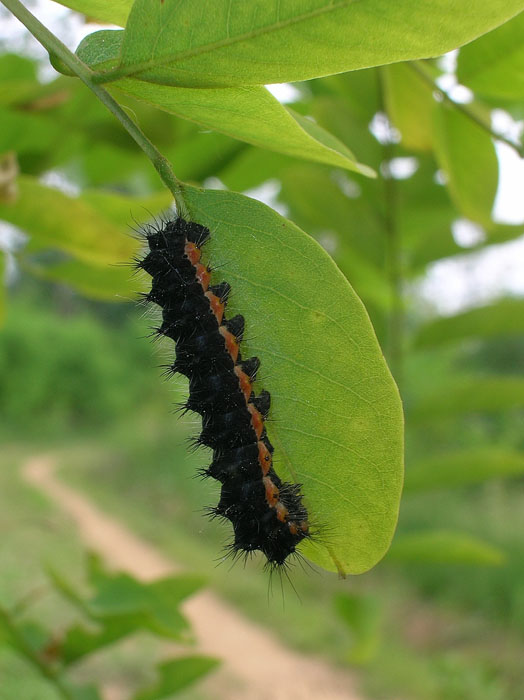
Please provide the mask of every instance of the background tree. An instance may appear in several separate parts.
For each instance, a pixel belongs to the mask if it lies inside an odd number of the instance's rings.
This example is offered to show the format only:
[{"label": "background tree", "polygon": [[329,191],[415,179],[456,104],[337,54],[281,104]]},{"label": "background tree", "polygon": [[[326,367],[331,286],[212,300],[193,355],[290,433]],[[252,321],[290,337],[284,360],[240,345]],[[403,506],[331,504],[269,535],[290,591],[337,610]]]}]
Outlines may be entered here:
[{"label": "background tree", "polygon": [[[234,285],[271,383],[299,387],[315,397],[314,422],[326,404],[321,386],[349,363],[340,327],[366,348],[350,360],[348,379],[332,399],[346,408],[329,421],[341,444],[329,450],[317,437],[285,436],[301,482],[305,452],[314,475],[336,485],[346,483],[351,502],[327,496],[324,483],[308,485],[311,500],[335,516],[336,556],[308,551],[313,560],[329,569],[357,573],[374,564],[387,548],[395,522],[400,481],[398,404],[358,301],[317,246],[253,198],[262,197],[322,244],[363,302],[403,397],[407,419],[406,494],[399,532],[379,572],[366,584],[351,580],[352,598],[343,584],[321,582],[326,597],[338,590],[337,609],[354,634],[353,660],[379,659],[377,601],[384,597],[384,580],[412,578],[424,595],[481,611],[521,630],[522,611],[516,584],[522,541],[512,533],[516,524],[501,529],[501,512],[516,513],[520,481],[505,489],[499,478],[520,476],[524,468],[520,430],[524,380],[519,369],[523,302],[501,284],[497,296],[479,289],[450,315],[440,313],[449,297],[443,286],[440,300],[428,301],[424,291],[428,274],[444,261],[473,265],[481,252],[522,235],[522,225],[503,222],[494,212],[501,158],[510,151],[522,157],[520,137],[524,96],[521,75],[522,2],[477,3],[474,13],[457,10],[454,2],[379,4],[299,2],[257,4],[228,17],[229,2],[206,3],[207,20],[198,3],[171,4],[74,2],[66,4],[92,17],[127,29],[89,33],[73,56],[17,2],[4,1],[50,52],[53,64],[64,75],[40,83],[34,60],[8,53],[0,58],[1,112],[0,152],[5,151],[0,218],[27,233],[28,243],[14,251],[20,273],[51,282],[60,312],[67,314],[69,330],[51,320],[39,303],[36,325],[27,330],[31,291],[9,317],[3,337],[3,398],[10,429],[37,432],[26,420],[31,411],[43,415],[46,434],[82,429],[113,416],[130,423],[130,406],[147,396],[163,445],[142,444],[142,454],[158,466],[154,495],[160,503],[182,483],[192,504],[204,503],[202,492],[180,478],[195,462],[171,475],[166,433],[176,428],[158,419],[168,402],[150,371],[123,360],[131,351],[147,366],[147,348],[133,344],[127,304],[110,309],[105,302],[127,302],[140,284],[119,264],[135,255],[138,243],[128,235],[130,221],[138,225],[172,204],[214,230],[211,255]],[[330,356],[306,342],[309,368],[277,367],[258,338],[285,343],[285,357],[299,354],[298,339],[315,337],[315,326],[295,305],[312,293],[321,309],[333,309],[341,326],[328,328]],[[368,396],[382,407],[363,454],[354,457],[355,433],[347,427],[347,414],[369,420],[365,407],[348,389],[360,376]],[[152,477],[131,453],[137,446],[116,432],[110,441],[126,452],[126,469],[112,469],[108,481],[117,494],[130,473],[139,485]],[[457,681],[457,698],[465,687],[472,697],[511,697],[513,672],[497,670],[493,694],[485,681]],[[93,360],[103,342],[77,326],[84,309],[97,315],[106,335],[113,334],[98,368]],[[68,339],[40,371],[42,350],[73,331],[79,335],[70,361],[65,362]],[[291,103],[281,104],[263,84],[292,81]],[[295,408],[281,400],[274,431],[295,423]],[[260,258],[271,272],[267,292],[260,289]],[[374,524],[355,546],[355,532],[362,532],[360,511]],[[353,597],[359,585],[377,587],[376,597]],[[252,227],[260,227],[272,237],[250,242]],[[64,292],[64,285],[99,304],[87,303]],[[97,467],[84,477],[92,487],[101,474]],[[293,293],[274,297],[293,278]],[[463,566],[495,566],[466,574]],[[323,368],[317,384],[310,368]],[[198,521],[184,513],[185,528]],[[459,53],[433,58],[461,46]]]}]

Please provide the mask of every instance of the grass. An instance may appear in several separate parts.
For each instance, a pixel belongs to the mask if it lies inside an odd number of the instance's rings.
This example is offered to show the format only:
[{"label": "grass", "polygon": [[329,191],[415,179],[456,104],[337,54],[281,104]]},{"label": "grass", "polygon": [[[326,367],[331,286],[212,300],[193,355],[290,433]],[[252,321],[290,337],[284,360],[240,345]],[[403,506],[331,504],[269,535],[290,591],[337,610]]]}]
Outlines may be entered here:
[{"label": "grass", "polygon": [[[0,529],[3,536],[0,541],[0,606],[11,611],[23,600],[25,604],[18,614],[17,619],[41,626],[46,632],[46,638],[52,633],[59,633],[79,619],[78,612],[55,591],[45,573],[47,566],[58,570],[82,587],[86,552],[68,518],[37,491],[26,484],[20,477],[20,468],[29,453],[26,448],[14,447],[4,448],[0,460]],[[166,654],[165,645],[149,635],[139,634],[75,665],[70,674],[71,680],[79,685],[113,685],[126,690],[130,698],[136,688],[153,682],[155,677],[153,667]],[[53,687],[33,666],[7,646],[2,646],[0,634],[0,700],[63,700]],[[197,689],[191,689],[178,696],[182,700],[197,700],[203,697]]]},{"label": "grass", "polygon": [[510,552],[509,566],[500,568],[405,566],[381,564],[371,573],[341,581],[331,575],[294,569],[292,578],[298,597],[285,580],[283,597],[277,581],[268,595],[268,578],[257,561],[231,570],[228,565],[213,566],[229,533],[201,516],[201,507],[217,500],[217,486],[192,478],[196,468],[206,461],[203,454],[187,458],[183,430],[170,420],[169,426],[159,425],[142,430],[126,428],[95,448],[90,444],[61,452],[62,476],[88,492],[106,511],[112,513],[177,561],[208,576],[211,586],[253,620],[272,628],[285,642],[305,652],[321,654],[340,664],[347,663],[353,639],[333,608],[333,596],[345,590],[378,598],[383,612],[381,644],[376,655],[362,671],[363,685],[372,698],[390,699],[393,693],[418,700],[521,700],[524,675],[520,660],[524,651],[523,626],[511,619],[521,598],[520,574],[523,544],[519,544],[524,498],[524,490],[515,485],[491,484],[469,492],[432,494],[406,500],[402,526],[411,528],[424,525],[427,517],[436,528],[435,505],[448,525],[485,535]]},{"label": "grass", "polygon": [[[202,507],[217,502],[217,485],[193,478],[197,468],[207,462],[204,453],[187,456],[188,425],[167,414],[171,403],[180,399],[179,383],[160,384],[148,340],[136,340],[146,324],[122,316],[105,318],[103,333],[98,321],[79,310],[60,316],[44,308],[36,312],[21,302],[6,324],[0,349],[0,406],[7,416],[0,429],[6,439],[31,445],[4,450],[0,458],[0,566],[0,603],[10,605],[28,590],[45,584],[44,562],[81,578],[83,552],[67,518],[19,479],[18,469],[25,454],[52,450],[60,458],[61,476],[86,492],[94,501],[190,570],[207,575],[211,587],[254,620],[273,629],[278,636],[293,647],[347,664],[354,641],[353,633],[337,615],[333,603],[335,594],[348,592],[377,601],[381,611],[381,631],[376,653],[361,670],[362,685],[372,700],[521,700],[524,683],[524,588],[524,486],[519,482],[495,482],[469,489],[421,494],[404,498],[400,529],[440,528],[461,530],[484,538],[508,552],[508,565],[496,568],[381,564],[368,574],[342,581],[331,575],[295,568],[291,577],[298,596],[286,579],[273,581],[272,589],[258,559],[230,570],[228,563],[219,563],[228,528],[202,518]],[[437,422],[410,440],[410,451],[423,453],[434,444],[457,447],[498,442],[522,448],[521,421],[499,416],[467,422],[463,431]],[[53,700],[52,690],[16,657],[0,651],[0,700]],[[98,661],[77,670],[82,678],[112,677],[120,686],[137,681],[136,649],[113,648],[108,661]],[[30,609],[46,626],[65,625],[73,613],[49,591]],[[442,356],[439,368],[432,359],[414,373],[417,384],[440,381],[452,359]],[[147,638],[138,641],[140,661],[154,658]]]}]

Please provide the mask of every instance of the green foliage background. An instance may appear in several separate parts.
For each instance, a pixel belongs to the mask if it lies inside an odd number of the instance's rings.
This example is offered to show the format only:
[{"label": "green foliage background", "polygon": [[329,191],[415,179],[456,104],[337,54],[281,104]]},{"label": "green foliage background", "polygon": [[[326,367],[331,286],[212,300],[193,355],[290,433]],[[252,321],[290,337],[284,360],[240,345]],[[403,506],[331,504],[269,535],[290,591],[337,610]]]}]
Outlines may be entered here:
[{"label": "green foliage background", "polygon": [[[485,621],[484,630],[511,638],[516,656],[522,648],[524,609],[519,585],[523,547],[518,513],[522,508],[524,368],[522,364],[523,300],[503,297],[444,318],[420,299],[419,283],[434,263],[467,257],[523,235],[524,226],[494,221],[493,210],[500,174],[495,144],[503,142],[522,156],[523,144],[493,130],[494,109],[521,120],[524,107],[522,76],[522,1],[478,3],[473,11],[455,2],[266,2],[255,18],[246,9],[227,21],[228,2],[206,3],[214,22],[202,22],[198,3],[162,4],[77,0],[63,4],[127,29],[96,32],[84,39],[77,52],[172,164],[193,214],[215,232],[209,255],[238,292],[250,327],[249,349],[262,357],[278,420],[270,430],[291,457],[280,467],[305,484],[315,513],[333,512],[336,558],[310,551],[313,560],[329,569],[353,573],[370,568],[387,550],[395,524],[400,486],[401,415],[397,395],[373,333],[401,390],[406,416],[406,485],[399,531],[383,564],[362,583],[304,584],[315,621],[315,597],[337,593],[333,616],[348,628],[353,646],[344,659],[369,664],[368,688],[380,698],[393,688],[416,698],[518,699],[522,676],[509,653],[489,666],[490,646],[463,656],[414,652],[396,636],[394,606],[416,613],[405,601],[411,595],[439,615],[443,607],[467,625],[471,609]],[[176,506],[178,488],[195,510],[205,502],[205,490],[180,477],[195,468],[178,445],[188,426],[177,427],[167,411],[185,389],[160,384],[146,336],[148,324],[128,303],[143,283],[121,266],[140,246],[128,230],[170,207],[172,197],[136,144],[78,79],[61,75],[44,84],[37,78],[37,64],[23,55],[0,55],[0,153],[15,153],[19,168],[0,198],[0,219],[18,227],[29,239],[13,253],[19,270],[7,293],[7,314],[0,341],[0,403],[5,441],[28,440],[37,445],[82,440],[101,451],[99,461],[75,455],[71,477],[192,566],[205,568],[213,556],[195,537],[200,517]],[[472,93],[466,103],[442,90],[445,63],[434,57],[459,46],[455,75]],[[324,246],[330,256],[293,225],[260,204],[235,194],[269,186],[289,219]],[[298,80],[293,105],[281,105],[262,84]],[[456,221],[465,219],[477,225],[478,241],[465,249],[451,233]],[[229,593],[250,614],[264,618],[247,600],[260,583],[248,574],[246,588]],[[147,525],[158,509],[187,546]],[[350,395],[359,381],[378,412],[370,413]],[[328,638],[325,599],[320,599],[316,639]],[[299,614],[289,622],[291,641],[306,646]],[[293,386],[304,387],[303,407],[304,426],[291,399]],[[328,425],[315,434],[323,409],[331,414],[329,448],[322,444]],[[405,157],[416,169],[410,176],[399,176],[394,167]],[[324,346],[315,346],[319,315],[325,309]],[[75,188],[74,194],[51,185],[49,173]],[[312,648],[337,656],[336,645],[320,641]],[[320,386],[344,376],[328,397]],[[353,357],[344,338],[360,343]],[[314,378],[311,367],[323,367],[322,376]],[[215,549],[223,533],[210,534]],[[228,588],[219,574],[212,585]],[[343,491],[350,500],[338,511]],[[388,639],[390,659],[382,650]]]}]

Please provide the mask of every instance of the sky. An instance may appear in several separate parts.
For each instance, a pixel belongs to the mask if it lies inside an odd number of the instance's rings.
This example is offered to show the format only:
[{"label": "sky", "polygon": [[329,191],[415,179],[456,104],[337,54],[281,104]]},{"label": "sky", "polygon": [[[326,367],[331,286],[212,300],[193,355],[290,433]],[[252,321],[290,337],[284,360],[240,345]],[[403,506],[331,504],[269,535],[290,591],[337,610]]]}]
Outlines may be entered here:
[{"label": "sky", "polygon": [[[476,252],[467,251],[482,240],[483,232],[469,221],[455,221],[453,235],[457,244],[464,248],[464,255],[438,261],[429,266],[423,279],[417,283],[416,293],[425,305],[429,304],[437,314],[450,315],[468,308],[484,304],[505,294],[524,295],[524,235],[510,242],[486,247]],[[494,206],[494,218],[501,223],[524,224],[524,161],[509,146],[497,142],[496,147],[500,171],[499,186]],[[82,16],[50,0],[32,0],[25,3],[49,29],[59,36],[66,45],[73,50],[85,36],[100,27],[93,24],[86,24]],[[47,61],[47,53],[6,9],[0,7],[0,44],[3,50],[21,52],[43,60],[39,77],[46,82],[57,75]],[[443,59],[444,74],[438,85],[457,101],[468,102],[472,96],[469,90],[457,84],[454,72],[457,52],[452,52]],[[496,110],[493,115],[493,129],[515,140],[524,130],[524,122],[516,122],[503,110]],[[260,199],[285,214],[278,202],[279,181],[271,181],[266,185],[249,192],[250,196]],[[272,93],[283,103],[293,102],[298,96],[298,91],[291,84],[268,86]],[[406,177],[414,172],[414,159],[403,158],[392,164],[394,176]],[[67,187],[57,172],[46,175],[46,184]],[[6,241],[6,229],[3,235],[0,229],[0,245]]]}]

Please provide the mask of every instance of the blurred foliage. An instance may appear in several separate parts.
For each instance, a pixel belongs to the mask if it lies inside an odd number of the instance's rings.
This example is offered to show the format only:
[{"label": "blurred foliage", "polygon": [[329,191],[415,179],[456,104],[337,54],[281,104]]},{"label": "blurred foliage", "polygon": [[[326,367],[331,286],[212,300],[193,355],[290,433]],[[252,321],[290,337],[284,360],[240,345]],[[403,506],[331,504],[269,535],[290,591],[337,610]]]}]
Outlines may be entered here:
[{"label": "blurred foliage", "polygon": [[[104,569],[99,559],[93,555],[89,558],[87,582],[92,591],[88,596],[78,594],[78,582],[73,585],[56,571],[50,571],[50,579],[56,588],[77,610],[82,618],[65,629],[49,630],[31,617],[30,609],[33,602],[32,594],[16,602],[11,609],[0,608],[0,649],[6,646],[36,670],[63,700],[100,700],[102,689],[90,684],[81,686],[69,681],[68,672],[78,662],[142,630],[169,640],[187,641],[188,623],[178,610],[178,605],[202,585],[201,581],[193,577],[183,576],[160,579],[150,583],[142,583],[126,574],[110,573]],[[139,690],[132,696],[132,700],[163,700],[171,697],[209,672],[219,664],[215,659],[199,656],[189,656],[163,662],[156,669],[159,679],[155,685]]]},{"label": "blurred foliage", "polygon": [[60,301],[61,313],[53,313],[44,303],[37,302],[38,311],[27,301],[14,304],[3,329],[0,347],[0,410],[5,417],[1,429],[5,436],[9,432],[24,435],[29,439],[42,439],[51,432],[58,433],[68,430],[87,430],[100,427],[118,418],[122,420],[137,410],[138,406],[153,402],[162,389],[160,382],[156,385],[152,381],[156,374],[149,344],[144,337],[147,333],[147,326],[136,322],[134,318],[109,313],[104,326],[96,322],[91,314],[67,294]]}]

